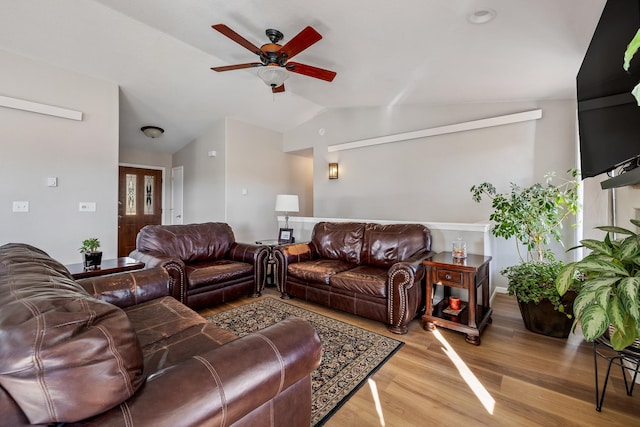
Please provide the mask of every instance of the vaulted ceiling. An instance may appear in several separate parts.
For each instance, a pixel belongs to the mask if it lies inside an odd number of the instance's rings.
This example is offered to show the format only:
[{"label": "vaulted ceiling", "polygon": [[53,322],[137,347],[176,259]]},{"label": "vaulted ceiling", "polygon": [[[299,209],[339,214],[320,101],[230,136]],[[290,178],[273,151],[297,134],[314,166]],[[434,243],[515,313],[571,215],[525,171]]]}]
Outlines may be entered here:
[{"label": "vaulted ceiling", "polygon": [[[449,104],[574,98],[575,77],[606,0],[325,0],[312,2],[303,0],[58,0],[3,0],[0,16],[0,49],[113,82],[120,86],[120,146],[174,153],[208,129],[214,121],[227,116],[284,133],[327,109],[379,106],[391,107],[403,104]],[[257,46],[267,43],[266,28],[276,28],[284,34],[282,45],[308,25],[314,27],[324,38],[295,57],[295,61],[338,72],[332,83],[292,73],[286,84],[286,93],[275,94],[257,77],[255,68],[216,73],[210,67],[256,61],[256,56],[210,27],[222,22]],[[492,8],[497,16],[490,22],[482,25],[469,23],[468,15]],[[150,124],[164,127],[165,135],[153,141],[141,134],[139,127]]]}]

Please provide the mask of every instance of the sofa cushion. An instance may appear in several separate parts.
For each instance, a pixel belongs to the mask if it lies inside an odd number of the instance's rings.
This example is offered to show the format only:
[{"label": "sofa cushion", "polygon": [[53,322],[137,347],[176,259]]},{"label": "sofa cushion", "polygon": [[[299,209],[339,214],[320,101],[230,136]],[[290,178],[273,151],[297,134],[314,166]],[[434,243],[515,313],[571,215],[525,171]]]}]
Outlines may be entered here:
[{"label": "sofa cushion", "polygon": [[333,275],[330,279],[330,284],[332,288],[345,290],[360,294],[369,295],[374,297],[387,298],[387,277],[388,269],[368,266],[358,266],[358,267]]},{"label": "sofa cushion", "polygon": [[314,227],[312,235],[311,242],[315,247],[320,258],[335,259],[355,264],[359,264],[361,259],[361,254],[365,227],[365,223],[341,223],[319,222]]},{"label": "sofa cushion", "polygon": [[139,337],[144,357],[144,365],[145,373],[151,374],[179,363],[189,358],[217,348],[227,342],[237,339],[236,335],[224,329],[215,326],[195,312],[171,297],[163,297],[124,309]]},{"label": "sofa cushion", "polygon": [[137,236],[136,249],[141,252],[153,253],[171,257],[177,257],[186,263],[224,258],[235,239],[231,227],[225,223],[203,223],[201,224],[171,225],[149,225],[142,228]]},{"label": "sofa cushion", "polygon": [[216,283],[227,282],[235,279],[252,275],[254,271],[253,265],[246,263],[227,260],[217,260],[217,261],[189,264],[185,266],[188,289],[193,289],[198,287]]},{"label": "sofa cushion", "polygon": [[425,226],[418,224],[392,224],[388,225],[374,224],[367,224],[364,234],[364,242],[362,248],[362,257],[361,262],[368,265],[388,268],[398,262],[406,261],[418,252],[429,248],[430,244],[428,231]]},{"label": "sofa cushion", "polygon": [[119,404],[134,394],[144,381],[142,352],[135,333],[124,311],[114,305],[92,298],[82,287],[66,276],[64,266],[54,261],[43,252],[25,244],[10,244],[0,247],[0,332],[4,343],[0,348],[0,384],[11,396],[33,424],[78,421],[100,413]]},{"label": "sofa cushion", "polygon": [[337,273],[348,270],[355,267],[355,265],[343,261],[332,259],[320,259],[316,260],[289,264],[287,273],[290,276],[306,282],[315,283],[322,283],[328,285],[330,284],[330,278]]}]

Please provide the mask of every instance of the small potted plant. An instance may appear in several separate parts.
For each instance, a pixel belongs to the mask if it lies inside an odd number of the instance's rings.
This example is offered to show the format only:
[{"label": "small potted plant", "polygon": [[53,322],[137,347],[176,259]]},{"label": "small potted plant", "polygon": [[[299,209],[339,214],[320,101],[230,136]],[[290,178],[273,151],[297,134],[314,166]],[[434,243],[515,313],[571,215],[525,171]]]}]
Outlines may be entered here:
[{"label": "small potted plant", "polygon": [[[474,201],[479,202],[485,197],[491,198],[493,211],[489,218],[493,223],[491,231],[494,236],[507,239],[515,238],[517,252],[521,262],[500,271],[508,280],[508,294],[516,296],[522,316],[526,328],[534,332],[555,337],[567,337],[570,332],[572,323],[571,316],[572,293],[568,296],[559,294],[555,284],[556,277],[565,263],[555,259],[555,255],[548,246],[553,239],[562,245],[561,232],[565,218],[578,213],[578,170],[568,170],[569,178],[559,185],[552,184],[554,176],[551,172],[545,176],[545,184],[538,183],[526,188],[522,188],[512,182],[509,192],[499,193],[493,185],[486,182],[471,188]],[[521,248],[526,248],[526,254],[522,252]]]},{"label": "small potted plant", "polygon": [[[562,295],[577,283],[581,285],[574,303],[575,325],[579,324],[586,340],[592,341],[604,335],[608,336],[613,349],[620,350],[633,344],[637,346],[640,335],[640,235],[625,228],[609,226],[595,227],[607,233],[603,240],[587,239],[581,241],[581,246],[592,251],[580,261],[567,264],[556,278],[557,291]],[[640,221],[631,219],[631,223],[640,228]],[[621,235],[618,239],[613,239],[612,234]]]},{"label": "small potted plant", "polygon": [[85,269],[89,270],[92,269],[96,269],[100,267],[102,258],[102,252],[97,250],[100,248],[100,243],[98,238],[89,238],[84,240],[83,240],[81,248],[79,250],[83,255],[83,261]]}]

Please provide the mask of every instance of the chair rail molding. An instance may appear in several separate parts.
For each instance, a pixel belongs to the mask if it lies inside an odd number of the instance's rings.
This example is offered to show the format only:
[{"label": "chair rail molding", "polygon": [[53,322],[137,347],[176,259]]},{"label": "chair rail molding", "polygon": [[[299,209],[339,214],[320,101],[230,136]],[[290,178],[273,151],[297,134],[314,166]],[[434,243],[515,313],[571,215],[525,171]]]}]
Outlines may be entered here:
[{"label": "chair rail molding", "polygon": [[434,136],[471,130],[480,129],[534,120],[542,119],[542,109],[538,109],[528,111],[493,117],[431,128],[415,131],[378,137],[332,145],[327,146],[329,152],[333,152],[365,147]]},{"label": "chair rail molding", "polygon": [[82,120],[83,112],[62,108],[40,103],[23,100],[5,96],[0,96],[0,107],[5,107],[20,110],[36,113],[54,116],[62,118],[80,121]]}]

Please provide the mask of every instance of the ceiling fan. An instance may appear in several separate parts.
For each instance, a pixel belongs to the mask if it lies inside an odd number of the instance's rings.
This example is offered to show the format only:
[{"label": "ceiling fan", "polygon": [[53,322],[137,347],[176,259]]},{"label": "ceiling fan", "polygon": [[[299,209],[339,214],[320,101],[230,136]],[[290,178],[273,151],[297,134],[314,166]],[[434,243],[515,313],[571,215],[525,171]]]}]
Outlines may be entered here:
[{"label": "ceiling fan", "polygon": [[292,39],[283,46],[277,43],[284,37],[280,31],[268,28],[265,32],[270,41],[259,48],[234,31],[224,24],[215,24],[212,28],[259,56],[260,61],[219,67],[211,67],[213,71],[221,72],[246,68],[259,67],[258,74],[261,79],[272,88],[273,93],[285,92],[284,82],[288,77],[288,71],[331,82],[336,77],[336,72],[304,64],[288,61],[293,57],[323,38],[316,30],[309,26],[305,28]]}]

